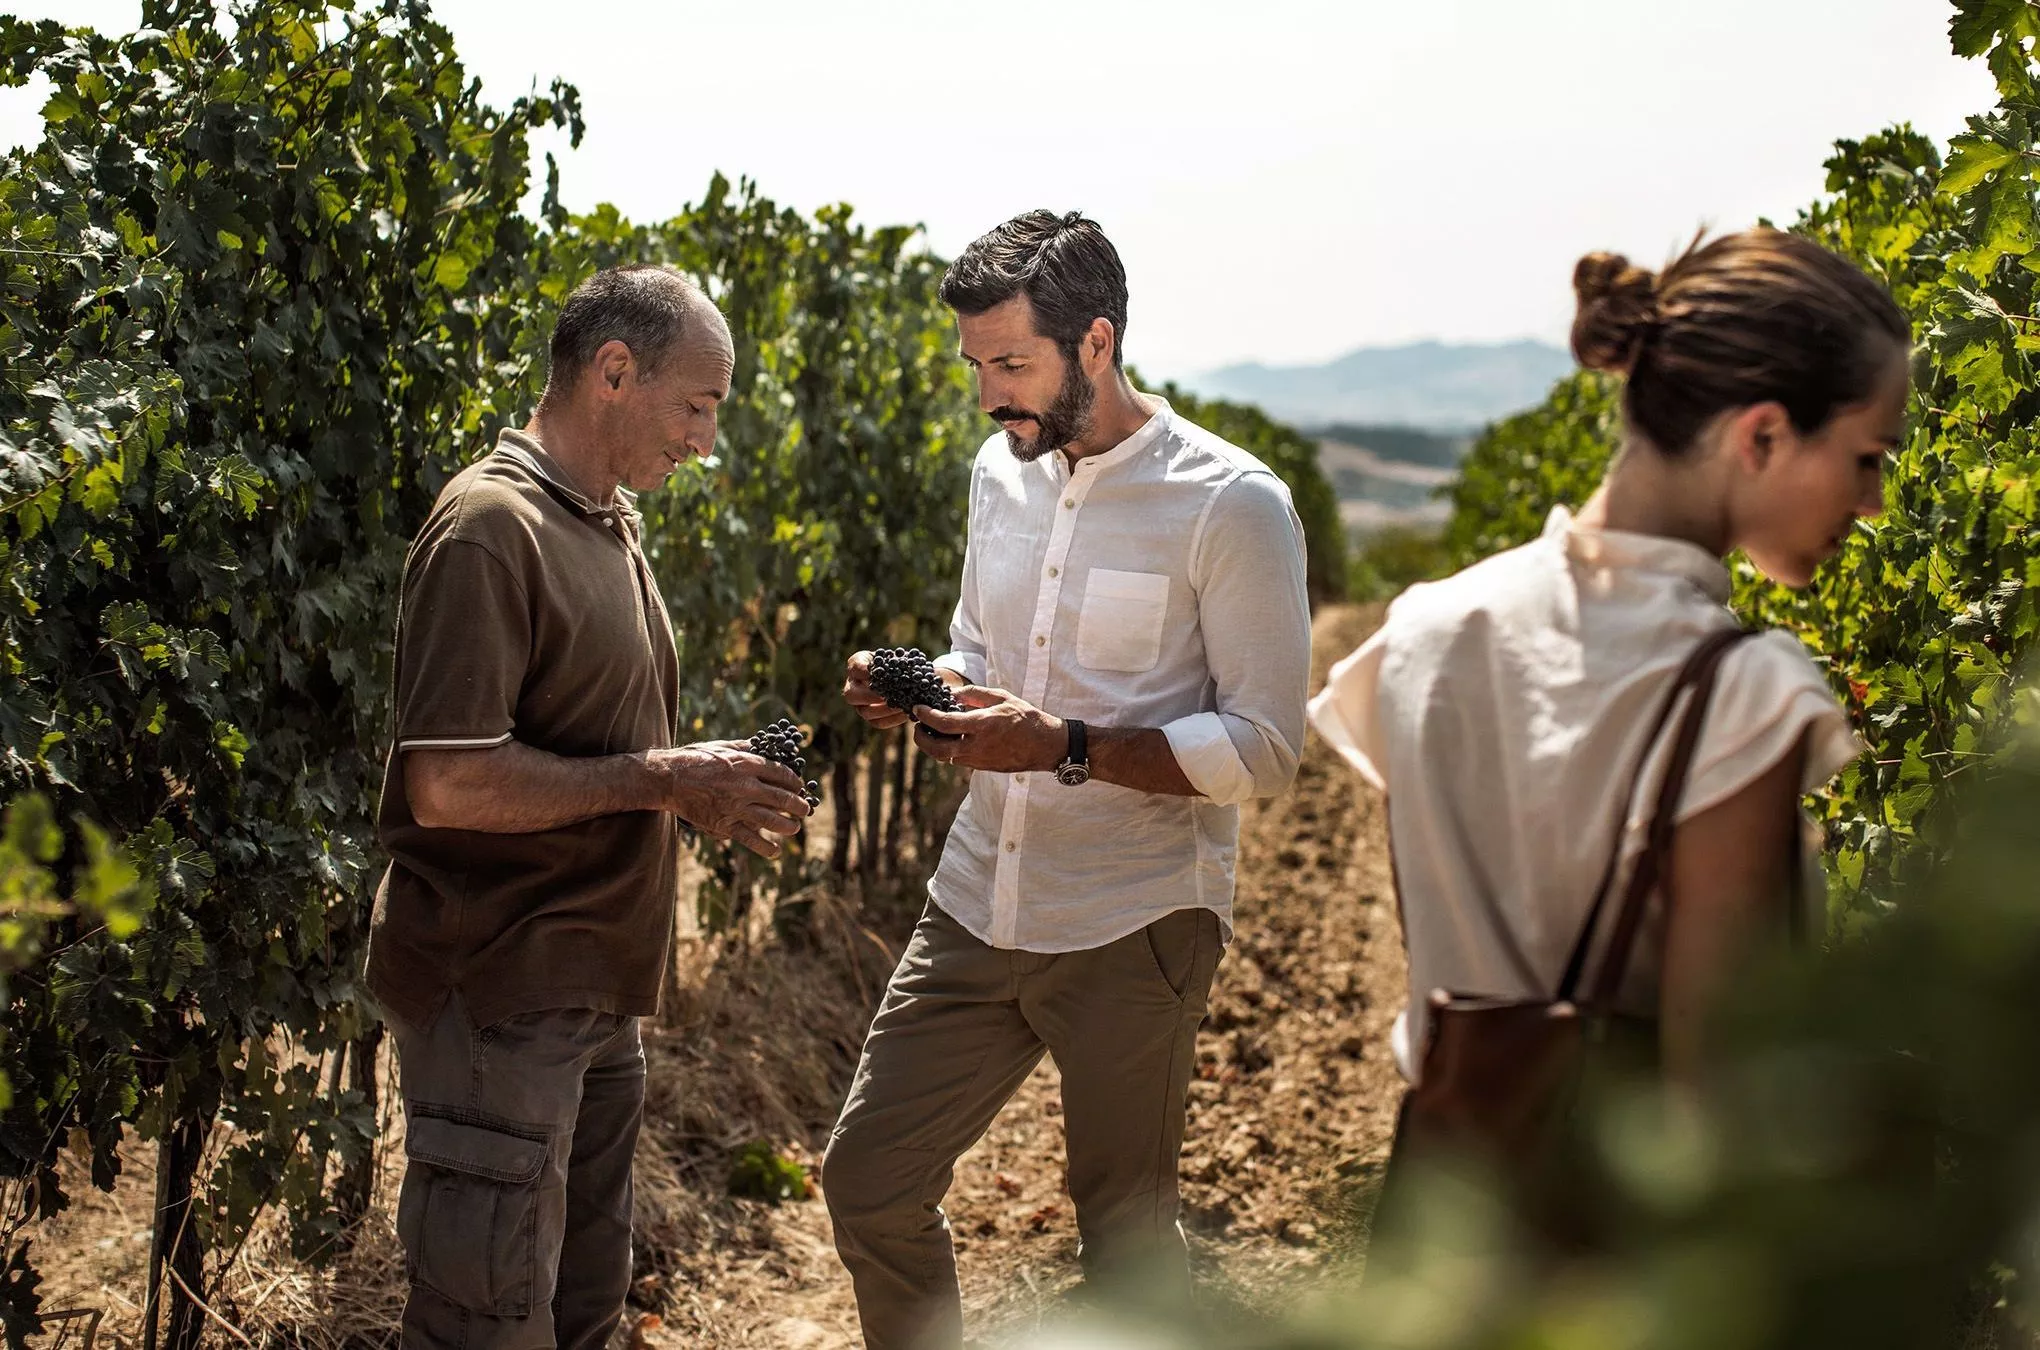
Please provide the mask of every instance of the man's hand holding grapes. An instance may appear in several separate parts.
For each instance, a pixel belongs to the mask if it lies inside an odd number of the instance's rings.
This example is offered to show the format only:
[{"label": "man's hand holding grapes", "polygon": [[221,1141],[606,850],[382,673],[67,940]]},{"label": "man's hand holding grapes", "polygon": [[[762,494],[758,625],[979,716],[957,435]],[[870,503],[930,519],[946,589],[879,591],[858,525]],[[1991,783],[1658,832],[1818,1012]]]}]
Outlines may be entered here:
[{"label": "man's hand holding grapes", "polygon": [[[965,711],[946,712],[923,706],[914,710],[916,745],[932,758],[966,768],[1010,773],[1052,770],[1067,753],[1069,732],[1063,720],[1040,710],[1006,690],[961,684],[952,693]],[[941,733],[959,739],[945,739],[929,733]]]}]

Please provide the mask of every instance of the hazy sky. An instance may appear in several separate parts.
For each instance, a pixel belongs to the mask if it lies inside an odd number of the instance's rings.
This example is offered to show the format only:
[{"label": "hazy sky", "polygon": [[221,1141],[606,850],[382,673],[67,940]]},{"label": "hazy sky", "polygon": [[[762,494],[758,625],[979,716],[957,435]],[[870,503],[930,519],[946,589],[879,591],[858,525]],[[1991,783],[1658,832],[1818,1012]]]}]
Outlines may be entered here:
[{"label": "hazy sky", "polygon": [[[1236,360],[1319,361],[1355,347],[1420,339],[1564,338],[1572,261],[1588,248],[1615,247],[1655,264],[1703,223],[1733,229],[1765,215],[1784,220],[1819,192],[1828,144],[1905,119],[1943,140],[1993,101],[1986,71],[1949,55],[1941,0],[1338,0],[1116,0],[995,6],[915,0],[753,0],[749,4],[439,0],[464,60],[498,101],[562,75],[581,87],[590,131],[580,150],[563,156],[563,190],[570,207],[611,200],[634,218],[664,218],[698,195],[712,170],[755,177],[768,195],[803,208],[845,200],[875,222],[921,221],[935,250],[951,255],[984,229],[1027,207],[1081,208],[1102,222],[1125,258],[1131,281],[1127,355],[1148,371],[1177,376]],[[135,0],[73,0],[16,10],[110,29],[134,26]],[[0,139],[15,144],[33,134],[40,96],[0,90]]]}]

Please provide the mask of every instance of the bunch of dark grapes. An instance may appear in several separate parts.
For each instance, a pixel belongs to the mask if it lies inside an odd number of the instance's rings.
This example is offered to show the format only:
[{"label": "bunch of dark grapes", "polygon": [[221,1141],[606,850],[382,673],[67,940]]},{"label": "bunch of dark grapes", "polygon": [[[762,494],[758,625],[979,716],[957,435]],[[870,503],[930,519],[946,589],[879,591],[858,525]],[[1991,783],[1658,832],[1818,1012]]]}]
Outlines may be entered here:
[{"label": "bunch of dark grapes", "polygon": [[[914,707],[923,706],[946,712],[963,711],[928,656],[918,648],[883,648],[872,653],[869,687],[891,707],[911,715]],[[930,729],[929,734],[939,736],[947,735]]]},{"label": "bunch of dark grapes", "polygon": [[[797,775],[804,775],[807,739],[799,727],[783,718],[751,736],[746,746],[750,752],[789,769]],[[806,799],[811,809],[820,805],[820,787],[818,781],[804,780]]]}]

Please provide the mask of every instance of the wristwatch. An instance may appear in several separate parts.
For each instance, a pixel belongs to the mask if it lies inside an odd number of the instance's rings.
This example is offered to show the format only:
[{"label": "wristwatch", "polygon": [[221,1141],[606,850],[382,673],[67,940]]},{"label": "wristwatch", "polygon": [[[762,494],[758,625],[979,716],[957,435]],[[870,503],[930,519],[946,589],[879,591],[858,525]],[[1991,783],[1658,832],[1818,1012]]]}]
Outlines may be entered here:
[{"label": "wristwatch", "polygon": [[1091,772],[1088,758],[1086,728],[1082,721],[1074,719],[1065,719],[1069,739],[1067,755],[1055,768],[1054,773],[1058,782],[1066,786],[1078,786],[1090,781]]}]

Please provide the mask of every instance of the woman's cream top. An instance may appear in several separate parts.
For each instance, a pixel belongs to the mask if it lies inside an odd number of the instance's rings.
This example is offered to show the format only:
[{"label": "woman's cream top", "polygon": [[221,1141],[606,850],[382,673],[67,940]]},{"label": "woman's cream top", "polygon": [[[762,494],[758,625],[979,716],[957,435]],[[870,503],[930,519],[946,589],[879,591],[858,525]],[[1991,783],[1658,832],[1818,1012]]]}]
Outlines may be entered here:
[{"label": "woman's cream top", "polygon": [[[1425,1036],[1425,997],[1433,990],[1535,999],[1552,997],[1611,850],[1618,798],[1629,786],[1661,698],[1699,639],[1736,621],[1725,605],[1731,582],[1722,562],[1697,545],[1661,537],[1581,528],[1559,507],[1539,539],[1397,598],[1377,634],[1336,666],[1309,711],[1317,729],[1366,779],[1388,793],[1413,998],[1395,1027],[1398,1068],[1413,1082]],[[1788,632],[1770,632],[1732,648],[1721,669],[1678,814],[1681,821],[1729,798],[1805,741],[1804,789],[1824,784],[1861,750],[1844,713],[1806,649]],[[1624,998],[1644,1012],[1656,1009],[1661,919],[1653,913],[1636,947]],[[1642,843],[1667,747],[1659,743],[1627,812],[1625,856]]]}]

